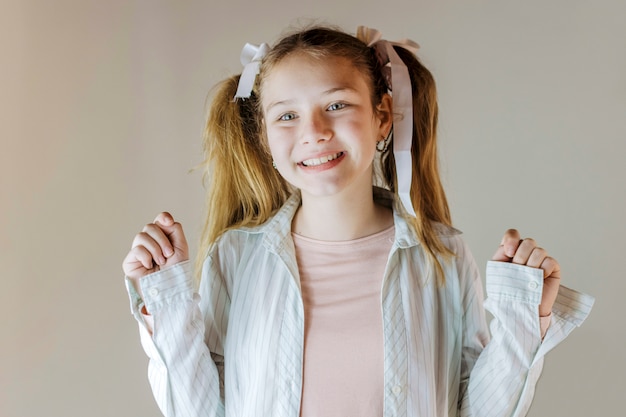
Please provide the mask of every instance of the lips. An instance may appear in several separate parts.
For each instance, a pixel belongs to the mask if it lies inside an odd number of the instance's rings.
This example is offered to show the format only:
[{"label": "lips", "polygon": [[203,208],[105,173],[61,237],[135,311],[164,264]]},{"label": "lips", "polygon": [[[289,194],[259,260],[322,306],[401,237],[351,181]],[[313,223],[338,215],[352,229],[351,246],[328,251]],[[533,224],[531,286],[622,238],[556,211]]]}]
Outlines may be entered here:
[{"label": "lips", "polygon": [[301,162],[301,165],[309,167],[314,166],[318,166],[329,162],[338,158],[343,155],[343,152],[337,152],[339,153],[324,156],[319,158],[314,158],[305,160]]}]

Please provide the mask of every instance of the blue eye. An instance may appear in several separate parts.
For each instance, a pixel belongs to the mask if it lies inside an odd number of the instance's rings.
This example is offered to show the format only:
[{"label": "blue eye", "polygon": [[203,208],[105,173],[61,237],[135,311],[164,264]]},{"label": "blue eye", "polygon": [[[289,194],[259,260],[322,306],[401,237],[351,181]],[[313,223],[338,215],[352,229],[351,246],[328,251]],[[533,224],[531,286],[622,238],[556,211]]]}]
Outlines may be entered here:
[{"label": "blue eye", "polygon": [[342,109],[346,107],[346,104],[344,103],[332,103],[328,108],[328,110],[333,111]]},{"label": "blue eye", "polygon": [[279,118],[280,121],[290,121],[296,118],[295,114],[291,113],[286,113],[282,115]]}]

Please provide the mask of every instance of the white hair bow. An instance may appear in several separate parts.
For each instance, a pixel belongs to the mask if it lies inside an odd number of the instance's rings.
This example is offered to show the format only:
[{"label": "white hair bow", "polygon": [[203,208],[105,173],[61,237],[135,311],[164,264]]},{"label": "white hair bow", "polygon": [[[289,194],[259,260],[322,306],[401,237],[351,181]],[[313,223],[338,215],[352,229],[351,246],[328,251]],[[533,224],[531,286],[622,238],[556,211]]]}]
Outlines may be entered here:
[{"label": "white hair bow", "polygon": [[246,43],[240,55],[240,60],[244,68],[240,77],[237,90],[234,98],[249,98],[253,88],[256,76],[259,72],[261,62],[263,58],[269,50],[268,44],[264,43],[257,45]]},{"label": "white hair bow", "polygon": [[394,44],[410,51],[415,54],[420,46],[413,41],[408,39],[393,42],[382,39],[382,34],[378,30],[362,26],[358,26],[356,37],[365,43],[370,47],[374,48],[383,67],[390,67],[389,73],[384,74],[393,99],[393,110],[394,118],[393,127],[394,143],[393,150],[396,168],[397,182],[397,191],[404,207],[408,214],[415,216],[410,194],[412,173],[413,166],[411,152],[413,125],[413,103],[411,83],[407,67],[394,49]]}]

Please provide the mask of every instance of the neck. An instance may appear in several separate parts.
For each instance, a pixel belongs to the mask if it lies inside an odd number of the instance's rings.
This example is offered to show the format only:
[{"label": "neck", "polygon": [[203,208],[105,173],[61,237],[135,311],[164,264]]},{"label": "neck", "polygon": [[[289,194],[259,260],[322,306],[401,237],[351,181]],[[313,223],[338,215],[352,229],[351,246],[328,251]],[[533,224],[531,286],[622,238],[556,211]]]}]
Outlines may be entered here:
[{"label": "neck", "polygon": [[302,204],[293,220],[292,229],[296,234],[315,239],[327,241],[341,241],[352,240],[371,235],[381,231],[393,225],[393,216],[390,208],[375,204],[371,187],[364,191],[357,193],[319,197],[302,194]]}]

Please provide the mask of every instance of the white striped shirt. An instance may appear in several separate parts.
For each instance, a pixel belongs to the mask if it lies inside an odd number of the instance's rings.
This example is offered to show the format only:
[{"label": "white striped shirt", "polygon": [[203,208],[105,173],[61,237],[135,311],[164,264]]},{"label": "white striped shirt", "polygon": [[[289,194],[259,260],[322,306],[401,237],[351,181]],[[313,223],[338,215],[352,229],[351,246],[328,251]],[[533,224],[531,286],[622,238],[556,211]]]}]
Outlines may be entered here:
[{"label": "white striped shirt", "polygon": [[[291,221],[301,201],[296,193],[265,225],[228,231],[215,244],[206,258],[199,288],[195,288],[189,263],[185,262],[141,279],[143,301],[127,279],[132,311],[139,323],[142,344],[149,358],[149,378],[156,401],[165,416],[299,417],[302,386],[304,316],[298,269],[291,233]],[[493,417],[524,416],[528,411],[543,364],[543,357],[587,317],[593,303],[592,297],[561,287],[553,311],[551,324],[542,343],[539,326],[538,307],[541,299],[543,278],[541,270],[508,263],[489,262],[487,268],[487,299],[484,305],[494,316],[491,326],[491,342],[485,319],[481,280],[473,258],[456,230],[442,227],[442,240],[458,256],[444,267],[446,285],[441,287],[424,268],[425,256],[418,240],[398,211],[399,205],[394,200],[395,237],[383,279],[381,302],[384,340],[384,416],[432,417],[457,416]],[[144,304],[153,317],[153,333],[148,332],[140,312]],[[390,194],[376,189],[376,200],[392,203]]]}]

